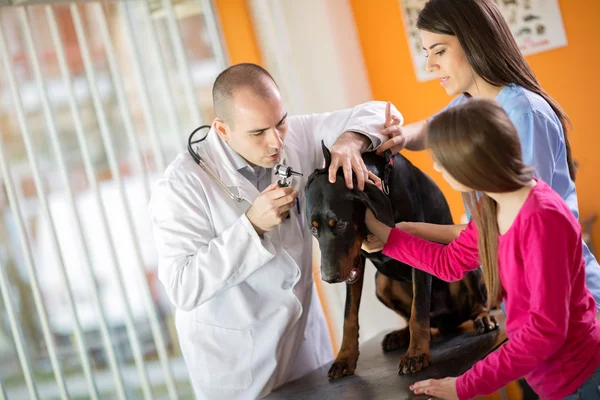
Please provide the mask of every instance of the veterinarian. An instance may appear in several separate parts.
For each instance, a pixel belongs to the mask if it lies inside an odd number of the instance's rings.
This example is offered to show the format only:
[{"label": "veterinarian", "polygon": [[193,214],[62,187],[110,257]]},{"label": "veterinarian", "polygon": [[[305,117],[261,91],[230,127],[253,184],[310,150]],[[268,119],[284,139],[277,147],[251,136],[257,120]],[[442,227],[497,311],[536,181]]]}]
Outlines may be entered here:
[{"label": "veterinarian", "polygon": [[[329,175],[332,182],[339,167],[343,168],[347,187],[353,187],[352,172],[356,175],[356,184],[361,191],[369,174],[361,158],[361,152],[373,149],[389,138],[379,132],[384,128],[386,102],[370,102],[351,109],[324,114],[303,116],[288,116],[277,85],[267,71],[254,64],[237,64],[218,75],[213,88],[213,100],[216,117],[205,140],[194,149],[208,170],[203,169],[189,153],[178,155],[155,185],[149,207],[159,259],[159,278],[176,310],[175,321],[181,348],[196,396],[200,399],[250,399],[262,397],[278,386],[303,375],[332,360],[333,355],[327,327],[314,285],[312,271],[312,237],[305,223],[303,197],[306,179],[314,169],[322,166],[321,139],[330,147],[333,159]],[[304,177],[294,177],[290,187],[277,187],[272,167],[283,164],[303,173]],[[403,117],[392,107],[393,123],[396,127]]]},{"label": "veterinarian", "polygon": [[480,395],[489,395],[522,376],[542,399],[574,399],[583,400],[600,398],[600,322],[595,319],[596,304],[586,285],[581,227],[564,200],[542,180],[533,177],[531,169],[523,163],[518,133],[507,114],[497,102],[489,99],[474,99],[446,110],[432,120],[429,127],[428,140],[435,163],[435,168],[454,189],[463,193],[474,219],[458,237],[447,245],[431,242],[408,233],[377,221],[371,212],[367,209],[366,223],[369,230],[385,243],[384,254],[448,281],[456,281],[482,263],[490,307],[503,300],[506,306],[506,331],[509,341],[458,378],[433,379],[418,382],[410,388],[416,393],[444,399],[470,399]]},{"label": "veterinarian", "polygon": [[[534,167],[534,173],[561,195],[575,216],[578,217],[578,203],[575,185],[575,172],[567,133],[568,117],[556,102],[543,90],[519,49],[504,18],[493,0],[429,0],[419,15],[417,25],[420,30],[424,50],[428,58],[426,69],[437,76],[449,97],[459,95],[448,104],[447,109],[477,97],[493,99],[500,103],[516,127],[520,140],[525,164]],[[427,120],[403,126],[401,135],[396,136],[379,147],[380,152],[390,148],[395,152],[405,148],[415,151],[427,148]],[[415,224],[413,228],[416,235],[443,243],[448,243],[459,235],[466,225],[443,226],[439,225]],[[586,281],[600,312],[600,266],[584,242],[583,252],[586,263]]]}]

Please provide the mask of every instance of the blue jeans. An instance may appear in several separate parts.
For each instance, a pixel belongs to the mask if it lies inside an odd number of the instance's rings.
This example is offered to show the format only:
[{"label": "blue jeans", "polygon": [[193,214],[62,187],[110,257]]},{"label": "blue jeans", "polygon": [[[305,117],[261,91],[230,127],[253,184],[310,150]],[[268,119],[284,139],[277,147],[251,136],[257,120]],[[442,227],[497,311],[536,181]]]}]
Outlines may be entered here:
[{"label": "blue jeans", "polygon": [[600,399],[600,365],[592,375],[583,384],[575,393],[565,398],[565,400],[583,400]]}]

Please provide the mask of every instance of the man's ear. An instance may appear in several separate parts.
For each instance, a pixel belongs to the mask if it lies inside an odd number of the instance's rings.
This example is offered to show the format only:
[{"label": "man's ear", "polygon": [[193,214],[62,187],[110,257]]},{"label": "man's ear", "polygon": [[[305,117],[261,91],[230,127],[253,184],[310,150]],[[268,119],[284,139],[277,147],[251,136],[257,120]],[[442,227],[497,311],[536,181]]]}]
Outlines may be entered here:
[{"label": "man's ear", "polygon": [[223,140],[226,142],[229,141],[230,137],[230,129],[227,123],[226,123],[222,120],[218,118],[216,118],[213,122],[213,128],[221,138]]},{"label": "man's ear", "polygon": [[378,220],[390,227],[394,227],[395,225],[393,210],[389,198],[378,188],[374,185],[369,183],[365,183],[364,192],[354,188],[348,195],[352,200],[357,200],[361,202],[370,209]]}]

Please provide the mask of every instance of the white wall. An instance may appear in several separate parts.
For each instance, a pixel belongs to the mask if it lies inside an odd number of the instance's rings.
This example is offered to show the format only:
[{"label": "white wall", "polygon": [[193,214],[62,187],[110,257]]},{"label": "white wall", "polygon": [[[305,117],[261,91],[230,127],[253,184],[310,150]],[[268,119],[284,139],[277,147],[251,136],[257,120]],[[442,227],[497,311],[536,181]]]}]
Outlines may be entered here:
[{"label": "white wall", "polygon": [[[324,112],[351,107],[360,103],[371,100],[371,91],[350,4],[347,0],[287,0],[250,0],[250,5],[255,30],[265,63],[278,83],[290,114],[299,114]],[[403,319],[381,304],[375,296],[374,274],[376,269],[368,261],[359,318],[361,343],[380,332],[398,329],[406,325]],[[322,289],[324,306],[328,311],[334,326],[334,342],[339,345],[341,341],[345,292],[345,284],[331,285],[321,281],[316,263],[315,279]],[[315,242],[315,260],[319,260],[318,247]]]}]

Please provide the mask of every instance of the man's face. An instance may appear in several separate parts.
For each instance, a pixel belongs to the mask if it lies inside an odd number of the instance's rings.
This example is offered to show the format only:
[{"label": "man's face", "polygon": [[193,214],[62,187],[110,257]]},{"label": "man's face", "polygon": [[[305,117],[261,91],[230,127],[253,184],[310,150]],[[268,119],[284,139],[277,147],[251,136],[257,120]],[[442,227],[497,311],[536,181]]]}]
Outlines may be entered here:
[{"label": "man's face", "polygon": [[218,130],[221,136],[230,146],[234,150],[253,166],[261,166],[270,169],[280,162],[283,147],[287,130],[287,115],[281,99],[279,91],[275,85],[271,83],[268,87],[266,96],[257,94],[246,88],[238,89],[233,96],[231,124],[225,124],[225,136],[222,130]]}]

